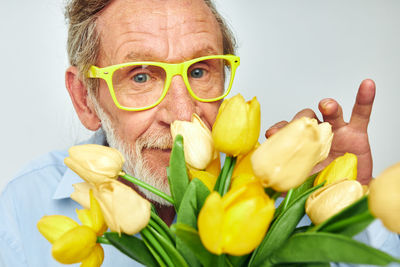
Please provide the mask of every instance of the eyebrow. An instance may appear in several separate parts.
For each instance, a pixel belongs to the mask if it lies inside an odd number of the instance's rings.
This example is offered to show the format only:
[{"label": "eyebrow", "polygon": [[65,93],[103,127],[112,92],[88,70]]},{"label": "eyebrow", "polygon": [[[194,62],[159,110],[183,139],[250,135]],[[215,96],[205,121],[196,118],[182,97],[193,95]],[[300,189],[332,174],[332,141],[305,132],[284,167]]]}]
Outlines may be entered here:
[{"label": "eyebrow", "polygon": [[[135,51],[132,51],[126,55],[124,59],[126,62],[145,61],[160,61],[160,57],[149,51],[143,51],[139,52]],[[183,61],[204,56],[215,55],[220,54],[211,46],[207,45],[202,48],[197,50],[196,51],[192,56],[184,59]]]}]

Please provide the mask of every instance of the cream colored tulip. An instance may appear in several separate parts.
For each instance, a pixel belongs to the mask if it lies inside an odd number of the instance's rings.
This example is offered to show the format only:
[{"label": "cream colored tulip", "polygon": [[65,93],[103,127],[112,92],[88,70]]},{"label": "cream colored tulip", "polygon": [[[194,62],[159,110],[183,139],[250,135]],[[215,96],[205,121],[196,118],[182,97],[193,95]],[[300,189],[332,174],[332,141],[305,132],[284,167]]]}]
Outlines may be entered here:
[{"label": "cream colored tulip", "polygon": [[104,146],[92,144],[82,145],[74,146],[69,149],[69,157],[64,159],[64,163],[84,180],[90,183],[95,184],[101,183],[108,179],[117,179],[122,169],[124,162],[124,158],[118,150]]},{"label": "cream colored tulip", "polygon": [[74,189],[74,191],[71,195],[70,197],[75,201],[80,204],[83,208],[88,209],[90,208],[90,196],[89,192],[94,189],[94,186],[92,184],[85,182],[81,182],[83,183],[77,183],[72,185]]},{"label": "cream colored tulip", "polygon": [[362,185],[358,181],[350,180],[343,180],[336,182],[320,188],[310,195],[305,204],[305,209],[307,214],[315,225],[319,224],[336,214],[359,199],[364,195],[364,191]]},{"label": "cream colored tulip", "polygon": [[263,143],[256,149],[251,158],[252,167],[255,175],[261,179],[264,187],[272,187],[274,190],[282,192],[298,186],[304,182],[315,165],[323,160],[328,156],[333,136],[329,122],[320,124],[314,119],[304,117],[290,123]]},{"label": "cream colored tulip", "polygon": [[386,228],[393,232],[400,233],[400,162],[390,167],[383,172],[376,178],[371,181],[369,188],[369,208],[372,214],[376,217],[380,219]]},{"label": "cream colored tulip", "polygon": [[93,190],[93,194],[99,203],[107,225],[110,229],[112,231],[120,233],[123,232],[129,235],[135,234],[142,230],[149,222],[150,216],[151,204],[131,188],[115,180],[110,180],[101,184]]},{"label": "cream colored tulip", "polygon": [[185,159],[186,163],[191,167],[200,170],[204,170],[215,157],[216,159],[216,154],[212,137],[209,129],[200,118],[197,114],[192,114],[192,122],[175,120],[171,125],[171,134],[174,139],[178,135],[182,135],[183,139]]}]

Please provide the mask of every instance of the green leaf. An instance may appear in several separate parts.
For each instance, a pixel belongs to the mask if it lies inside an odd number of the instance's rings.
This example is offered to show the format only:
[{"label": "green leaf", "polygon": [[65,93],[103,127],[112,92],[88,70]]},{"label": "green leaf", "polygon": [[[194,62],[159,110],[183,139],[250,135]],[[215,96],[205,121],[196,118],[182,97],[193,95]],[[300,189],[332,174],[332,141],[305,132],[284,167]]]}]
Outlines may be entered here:
[{"label": "green leaf", "polygon": [[368,200],[366,195],[360,199],[351,205],[347,207],[340,212],[328,219],[324,222],[310,229],[309,228],[309,232],[326,232],[337,233],[351,237],[364,230],[375,218],[370,214],[368,207]]},{"label": "green leaf", "polygon": [[290,236],[291,236],[297,225],[305,213],[304,205],[309,195],[322,186],[322,184],[315,187],[310,188],[301,194],[293,201],[291,201],[287,208],[280,214],[272,224],[265,237],[261,243],[258,247],[253,253],[252,257],[250,260],[249,266],[258,266],[270,255],[278,248],[283,245]]},{"label": "green leaf", "polygon": [[182,199],[180,208],[177,214],[177,222],[186,224],[196,229],[197,229],[197,218],[200,211],[206,199],[210,193],[209,189],[202,183],[199,179],[195,178],[190,183]]},{"label": "green leaf", "polygon": [[[202,183],[199,179],[195,178],[190,183],[183,197],[180,208],[177,215],[177,223],[182,223],[191,227],[197,230],[197,218],[202,206],[203,206],[205,200],[210,193],[209,189]],[[176,238],[176,246],[178,250],[184,257],[190,266],[200,266],[200,263],[194,254],[184,243],[180,238]]]},{"label": "green leaf", "polygon": [[211,253],[204,247],[201,241],[197,231],[193,228],[187,225],[180,223],[178,223],[171,226],[171,230],[176,234],[179,239],[183,241],[186,245],[194,254],[203,266],[217,266],[218,256]]},{"label": "green leaf", "polygon": [[159,233],[153,228],[150,226],[146,226],[149,230],[157,240],[164,250],[169,256],[175,266],[184,267],[188,267],[188,265],[183,257],[173,245]]},{"label": "green leaf", "polygon": [[149,250],[142,240],[134,236],[130,236],[122,233],[120,237],[118,233],[112,232],[106,232],[104,234],[111,244],[123,253],[138,262],[144,265],[157,267],[158,266],[157,262],[154,258]]},{"label": "green leaf", "polygon": [[174,145],[171,152],[170,161],[169,167],[167,167],[167,175],[170,187],[171,192],[174,202],[175,210],[178,211],[184,194],[189,183],[189,178],[187,172],[185,159],[184,154],[183,142],[183,138],[181,135],[177,135],[174,141]]},{"label": "green leaf", "polygon": [[319,173],[314,173],[316,174],[311,175],[305,182],[296,188],[290,190],[290,195],[288,191],[288,193],[285,198],[280,205],[276,210],[273,218],[277,218],[284,210],[286,206],[286,208],[291,204],[301,195],[308,190],[313,187],[313,184],[315,179]]},{"label": "green leaf", "polygon": [[336,234],[326,233],[307,232],[294,235],[278,250],[276,250],[269,260],[272,264],[283,263],[321,262],[337,262],[357,264],[382,265],[386,265],[397,260],[388,254],[345,236]]}]

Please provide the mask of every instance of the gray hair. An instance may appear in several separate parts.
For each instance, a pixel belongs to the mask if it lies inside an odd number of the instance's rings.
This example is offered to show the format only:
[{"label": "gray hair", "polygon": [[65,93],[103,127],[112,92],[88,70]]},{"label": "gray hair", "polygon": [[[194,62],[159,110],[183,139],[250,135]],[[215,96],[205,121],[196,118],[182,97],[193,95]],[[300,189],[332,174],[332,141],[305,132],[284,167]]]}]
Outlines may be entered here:
[{"label": "gray hair", "polygon": [[[71,0],[67,2],[65,10],[65,15],[68,25],[68,30],[67,49],[70,65],[75,66],[78,68],[79,77],[90,91],[95,95],[97,95],[97,89],[99,84],[98,79],[89,79],[85,75],[91,65],[95,65],[98,59],[100,47],[100,36],[96,28],[96,21],[101,11],[113,0]],[[220,27],[223,39],[223,54],[235,54],[236,45],[236,41],[227,23],[217,10],[212,0],[204,0],[204,1],[210,9],[215,17]]]}]

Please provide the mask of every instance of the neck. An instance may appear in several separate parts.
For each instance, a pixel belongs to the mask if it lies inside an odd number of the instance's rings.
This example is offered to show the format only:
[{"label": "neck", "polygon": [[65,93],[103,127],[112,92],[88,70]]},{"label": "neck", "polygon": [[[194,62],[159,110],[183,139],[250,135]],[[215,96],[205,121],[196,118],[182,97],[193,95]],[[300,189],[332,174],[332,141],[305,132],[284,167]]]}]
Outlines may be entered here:
[{"label": "neck", "polygon": [[174,219],[175,215],[175,210],[173,206],[162,205],[156,202],[150,200],[145,197],[143,193],[139,190],[137,190],[137,186],[134,184],[120,177],[119,176],[118,181],[130,187],[134,190],[140,195],[150,201],[154,206],[160,218],[169,226],[171,225]]}]

